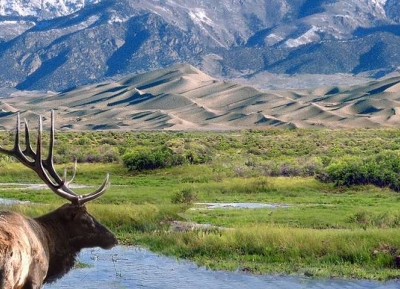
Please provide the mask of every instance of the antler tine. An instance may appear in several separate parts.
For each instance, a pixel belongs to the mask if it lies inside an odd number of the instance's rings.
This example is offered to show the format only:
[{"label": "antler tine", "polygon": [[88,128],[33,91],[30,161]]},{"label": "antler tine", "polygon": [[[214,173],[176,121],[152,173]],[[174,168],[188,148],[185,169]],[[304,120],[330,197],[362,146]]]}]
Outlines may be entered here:
[{"label": "antler tine", "polygon": [[[13,150],[11,151],[3,148],[4,147],[0,146],[0,152],[8,155],[12,155],[12,151],[14,151],[15,151],[16,147],[16,144],[15,143],[19,143],[19,139],[16,139],[14,143],[14,146]],[[18,135],[19,117],[19,112],[17,115],[17,130],[16,135]]]},{"label": "antler tine", "polygon": [[[32,158],[33,159],[35,158],[35,154],[31,146],[30,139],[28,123],[26,119],[24,119],[25,127],[25,143],[26,147],[24,151],[23,150],[23,154]],[[18,124],[17,123],[18,130],[20,125]],[[19,135],[19,134],[17,130],[17,135]],[[19,118],[19,113],[18,116]]]},{"label": "antler tine", "polygon": [[84,195],[80,195],[80,197],[78,200],[78,204],[81,205],[82,205],[103,195],[109,186],[110,185],[109,178],[109,174],[107,173],[106,177],[102,185],[95,191],[91,193]]},{"label": "antler tine", "polygon": [[70,184],[71,184],[75,177],[77,169],[77,160],[75,160],[73,169],[73,173],[71,178],[68,182],[66,179],[67,179],[67,170],[66,168],[64,169],[63,182],[65,182],[66,187],[67,186]]},{"label": "antler tine", "polygon": [[[51,124],[49,150],[47,158],[43,161],[42,156],[42,131],[43,121],[42,116],[39,116],[37,144],[36,152],[33,151],[30,142],[29,129],[27,121],[25,119],[25,137],[26,147],[23,152],[20,147],[20,116],[18,112],[17,117],[17,126],[14,147],[10,150],[5,149],[0,146],[0,152],[13,156],[19,160],[23,164],[31,169],[48,185],[51,190],[61,197],[66,199],[76,205],[82,205],[101,196],[106,190],[109,184],[109,174],[107,174],[104,182],[98,189],[91,193],[84,195],[77,194],[69,188],[69,186],[73,180],[76,174],[77,162],[75,161],[72,178],[68,181],[66,179],[66,170],[62,179],[54,168],[53,154],[54,154],[54,138],[55,133],[54,124],[54,112],[52,109],[51,114]],[[33,160],[28,159],[27,156],[32,159]]]},{"label": "antler tine", "polygon": [[16,153],[21,151],[20,146],[20,114],[18,111],[17,116],[17,118],[16,131],[14,147],[12,151],[9,152],[16,152]]},{"label": "antler tine", "polygon": [[54,130],[54,112],[55,111],[51,110],[51,122],[50,135],[49,146],[48,155],[47,159],[43,161],[43,165],[48,171],[52,177],[56,182],[56,183],[61,184],[63,181],[59,176],[54,169],[54,162],[53,158],[54,152],[54,141],[55,135]]},{"label": "antler tine", "polygon": [[35,157],[35,161],[37,166],[42,166],[42,124],[43,120],[41,115],[39,116],[38,125],[37,143],[37,147]]},{"label": "antler tine", "polygon": [[0,152],[8,155],[13,156],[18,159],[21,163],[29,167],[31,167],[33,163],[34,162],[29,161],[29,160],[22,151],[20,147],[20,116],[19,111],[17,114],[16,129],[14,145],[13,149],[9,150],[5,149],[4,148],[0,146]]}]

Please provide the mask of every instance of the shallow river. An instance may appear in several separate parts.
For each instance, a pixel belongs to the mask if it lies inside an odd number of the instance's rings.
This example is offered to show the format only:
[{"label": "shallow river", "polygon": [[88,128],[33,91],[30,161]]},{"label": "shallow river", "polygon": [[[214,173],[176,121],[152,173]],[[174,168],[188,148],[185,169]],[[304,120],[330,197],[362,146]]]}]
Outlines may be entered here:
[{"label": "shallow river", "polygon": [[400,281],[392,281],[384,283],[370,281],[324,280],[318,280],[296,277],[272,275],[260,276],[237,272],[212,271],[197,266],[190,262],[178,260],[158,255],[141,248],[118,246],[111,250],[85,250],[80,254],[79,259],[82,263],[88,264],[89,268],[75,269],[55,283],[45,286],[44,289],[67,288],[93,288],[97,289],[130,288],[149,288],[153,289],[186,288],[204,288],[211,289],[216,288],[220,289],[235,288],[264,288],[278,289],[283,288],[297,289],[316,288],[320,289],[347,288],[383,288],[387,289],[400,288]]}]

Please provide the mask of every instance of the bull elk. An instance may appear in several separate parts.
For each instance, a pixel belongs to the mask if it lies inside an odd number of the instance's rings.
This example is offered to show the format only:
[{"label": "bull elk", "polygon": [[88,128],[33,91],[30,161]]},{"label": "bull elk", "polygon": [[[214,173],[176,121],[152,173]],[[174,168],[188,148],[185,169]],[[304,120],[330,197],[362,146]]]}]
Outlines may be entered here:
[{"label": "bull elk", "polygon": [[108,173],[101,187],[91,193],[83,195],[76,194],[69,186],[75,176],[76,170],[76,161],[71,179],[67,181],[66,170],[61,178],[54,168],[53,156],[54,136],[54,114],[52,110],[48,158],[42,158],[42,116],[39,117],[39,123],[36,152],[31,148],[28,125],[25,119],[25,142],[26,148],[22,150],[20,144],[20,115],[17,116],[17,126],[14,147],[8,150],[0,146],[0,152],[14,157],[37,174],[48,186],[54,193],[70,202],[47,214],[36,218],[31,218],[13,211],[0,211],[0,289],[25,289],[41,288],[44,283],[51,282],[67,273],[74,265],[76,256],[82,248],[100,247],[108,250],[117,244],[117,240],[113,233],[103,226],[92,216],[86,210],[85,203],[100,197],[106,190],[109,184],[109,178]]}]

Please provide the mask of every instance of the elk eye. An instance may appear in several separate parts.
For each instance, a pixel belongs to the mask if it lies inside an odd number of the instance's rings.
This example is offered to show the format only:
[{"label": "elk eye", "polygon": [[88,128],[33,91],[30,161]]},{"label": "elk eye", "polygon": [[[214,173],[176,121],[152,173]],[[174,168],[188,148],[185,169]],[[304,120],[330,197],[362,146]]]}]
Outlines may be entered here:
[{"label": "elk eye", "polygon": [[90,222],[92,221],[86,218],[82,218],[81,222],[83,226],[90,227],[94,227],[93,222]]}]

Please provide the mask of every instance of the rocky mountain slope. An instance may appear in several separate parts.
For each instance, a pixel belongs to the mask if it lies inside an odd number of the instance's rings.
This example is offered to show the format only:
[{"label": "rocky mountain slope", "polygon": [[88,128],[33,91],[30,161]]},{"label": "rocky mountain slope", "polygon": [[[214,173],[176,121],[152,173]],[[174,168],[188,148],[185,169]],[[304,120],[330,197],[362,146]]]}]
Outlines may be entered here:
[{"label": "rocky mountain slope", "polygon": [[51,109],[57,109],[57,129],[88,130],[231,130],[246,128],[255,128],[264,129],[270,127],[295,128],[314,127],[337,128],[364,127],[381,127],[400,126],[400,76],[378,81],[373,81],[362,85],[347,87],[324,87],[308,90],[261,91],[249,86],[244,86],[233,82],[217,80],[189,65],[177,65],[153,72],[128,76],[117,81],[109,81],[83,86],[63,93],[43,95],[16,94],[8,98],[1,99],[0,106],[1,110],[0,117],[1,128],[11,130],[15,124],[15,113],[20,110],[23,117],[33,121],[32,127],[37,121],[37,114],[49,115]]},{"label": "rocky mountain slope", "polygon": [[[400,65],[400,2],[396,0],[210,0],[199,1],[183,0],[44,0],[20,1],[0,0],[0,87],[15,87],[22,90],[49,90],[60,91],[110,78],[116,79],[122,75],[145,72],[166,67],[173,64],[187,62],[218,78],[256,78],[261,87],[266,85],[256,76],[266,72],[292,75],[301,74],[325,74],[342,73],[378,77],[393,73]],[[311,85],[317,80],[310,77]]]}]

